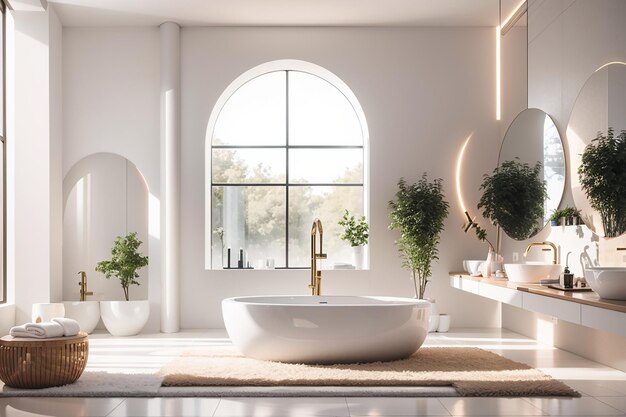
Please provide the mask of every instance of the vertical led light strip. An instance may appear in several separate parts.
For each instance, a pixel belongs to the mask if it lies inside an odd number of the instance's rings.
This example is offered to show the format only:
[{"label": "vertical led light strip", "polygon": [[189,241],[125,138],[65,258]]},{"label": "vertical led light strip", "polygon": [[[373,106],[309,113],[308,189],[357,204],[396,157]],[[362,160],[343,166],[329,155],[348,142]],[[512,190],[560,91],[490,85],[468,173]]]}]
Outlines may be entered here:
[{"label": "vertical led light strip", "polygon": [[501,120],[501,41],[500,26],[497,26],[495,31],[496,39],[496,120]]},{"label": "vertical led light strip", "polygon": [[467,137],[460,150],[457,159],[455,180],[456,178],[456,185],[457,197],[462,210],[465,214],[466,210],[463,198],[461,181],[462,175],[461,173],[462,169],[462,164],[465,151],[470,140],[473,134],[473,133]]}]

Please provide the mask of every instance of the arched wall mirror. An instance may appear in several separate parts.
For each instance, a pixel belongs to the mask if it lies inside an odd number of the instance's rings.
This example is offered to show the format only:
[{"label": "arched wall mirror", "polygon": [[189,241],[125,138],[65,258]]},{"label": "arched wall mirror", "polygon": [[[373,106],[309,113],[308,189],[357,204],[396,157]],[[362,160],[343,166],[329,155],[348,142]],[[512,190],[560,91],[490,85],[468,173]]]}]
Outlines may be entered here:
[{"label": "arched wall mirror", "polygon": [[[125,235],[131,232],[137,232],[139,240],[143,242],[139,249],[143,254],[148,255],[148,210],[149,192],[144,178],[135,165],[122,156],[110,153],[96,153],[83,158],[73,166],[64,179],[63,185],[64,205],[63,230],[63,300],[79,300],[79,271],[85,271],[88,276],[88,290],[95,294],[88,299],[97,300],[123,300],[124,295],[118,279],[105,279],[103,274],[95,271],[97,262],[111,258],[111,248],[116,237]],[[138,271],[140,285],[131,287],[131,299],[148,299],[148,268],[143,268]]]},{"label": "arched wall mirror", "polygon": [[613,128],[616,136],[626,128],[626,63],[611,63],[600,68],[590,76],[579,93],[572,111],[567,129],[567,135],[569,148],[571,184],[574,201],[576,205],[581,211],[583,220],[592,231],[600,236],[617,236],[623,234],[626,230],[622,227],[612,231],[605,228],[600,213],[593,208],[585,192],[581,186],[578,170],[582,162],[581,156],[585,149],[600,132],[606,135],[609,128]]},{"label": "arched wall mirror", "polygon": [[540,174],[540,179],[546,182],[547,197],[543,202],[543,218],[537,222],[533,235],[544,228],[552,212],[559,206],[564,190],[566,172],[564,150],[560,135],[551,117],[539,109],[530,108],[523,111],[516,117],[509,127],[504,138],[501,147],[498,163],[500,166],[503,162],[518,160],[522,163],[526,163],[533,168],[538,161],[542,166]]}]

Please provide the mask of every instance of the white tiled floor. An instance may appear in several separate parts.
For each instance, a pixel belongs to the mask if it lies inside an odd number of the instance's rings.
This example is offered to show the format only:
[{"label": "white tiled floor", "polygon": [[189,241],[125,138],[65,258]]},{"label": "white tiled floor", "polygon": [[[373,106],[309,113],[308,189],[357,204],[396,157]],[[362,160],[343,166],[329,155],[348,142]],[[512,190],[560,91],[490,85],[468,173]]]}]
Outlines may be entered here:
[{"label": "white tiled floor", "polygon": [[[538,368],[580,391],[583,397],[572,399],[534,398],[468,398],[448,397],[436,398],[342,397],[320,398],[107,398],[0,398],[0,417],[73,416],[135,416],[148,417],[169,416],[296,417],[331,416],[343,417],[352,416],[483,416],[498,415],[511,417],[541,415],[614,416],[626,417],[626,374],[561,350],[542,345],[520,335],[501,329],[465,329],[455,332],[429,335],[426,344],[433,346],[472,346],[490,350],[509,358]],[[183,351],[203,346],[228,343],[224,331],[198,332],[188,331],[176,334],[144,335],[132,338],[117,338],[100,334],[92,335],[88,368],[92,370],[117,371],[131,368],[136,372],[154,373],[166,362]]]}]

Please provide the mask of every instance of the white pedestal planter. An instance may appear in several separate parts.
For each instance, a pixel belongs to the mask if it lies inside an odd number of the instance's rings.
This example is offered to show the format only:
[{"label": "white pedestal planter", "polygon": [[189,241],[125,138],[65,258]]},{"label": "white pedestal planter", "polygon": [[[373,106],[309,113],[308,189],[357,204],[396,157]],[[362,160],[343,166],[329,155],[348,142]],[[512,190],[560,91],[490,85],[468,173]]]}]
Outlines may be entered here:
[{"label": "white pedestal planter", "polygon": [[426,301],[430,302],[430,312],[428,332],[436,332],[439,325],[439,319],[440,317],[438,308],[435,300],[433,299],[427,299]]},{"label": "white pedestal planter", "polygon": [[65,317],[76,320],[79,324],[82,331],[91,334],[100,320],[100,305],[98,301],[69,301],[63,303],[65,307]]},{"label": "white pedestal planter", "polygon": [[356,270],[364,269],[364,246],[354,246],[352,247],[353,253],[353,262]]},{"label": "white pedestal planter", "polygon": [[65,317],[65,309],[63,303],[36,303],[32,305],[32,323],[45,322],[49,322],[52,318],[59,317]]},{"label": "white pedestal planter", "polygon": [[114,336],[130,336],[138,334],[143,328],[147,322],[149,317],[150,307],[148,300],[139,300],[135,301],[100,301],[101,317],[108,331]]}]

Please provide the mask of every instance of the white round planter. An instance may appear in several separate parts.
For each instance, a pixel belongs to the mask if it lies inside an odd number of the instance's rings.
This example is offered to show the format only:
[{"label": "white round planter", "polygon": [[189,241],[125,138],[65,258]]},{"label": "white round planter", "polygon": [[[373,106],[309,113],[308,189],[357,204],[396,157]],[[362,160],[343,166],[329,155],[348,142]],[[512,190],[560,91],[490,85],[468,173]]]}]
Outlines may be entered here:
[{"label": "white round planter", "polygon": [[101,317],[108,331],[114,336],[130,336],[138,334],[143,328],[147,322],[149,317],[150,308],[148,300],[139,300],[135,301],[100,301]]},{"label": "white round planter", "polygon": [[100,306],[98,301],[71,301],[63,303],[65,308],[65,317],[76,320],[79,324],[82,331],[91,334],[100,320]]}]

